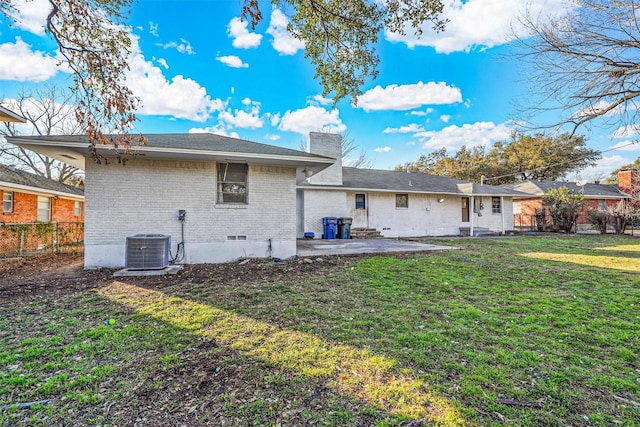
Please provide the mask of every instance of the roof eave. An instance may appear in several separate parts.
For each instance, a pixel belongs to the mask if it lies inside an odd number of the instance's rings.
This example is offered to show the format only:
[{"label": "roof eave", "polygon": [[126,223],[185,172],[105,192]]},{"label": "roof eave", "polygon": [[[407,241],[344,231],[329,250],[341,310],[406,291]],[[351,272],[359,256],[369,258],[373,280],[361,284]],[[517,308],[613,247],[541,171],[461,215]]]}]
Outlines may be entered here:
[{"label": "roof eave", "polygon": [[84,195],[82,195],[53,190],[13,183],[5,181],[0,181],[0,189],[6,189],[12,191],[20,190],[19,192],[30,194],[42,195],[51,196],[57,196],[69,199],[80,200],[84,200]]},{"label": "roof eave", "polygon": [[[133,159],[137,158],[152,159],[179,159],[194,161],[241,162],[295,167],[311,165],[323,166],[327,167],[334,163],[335,159],[316,155],[302,156],[224,151],[189,149],[140,146],[135,146],[132,154],[125,154]],[[8,141],[13,144],[45,155],[85,170],[85,161],[90,155],[87,143],[63,142],[53,144],[23,137],[15,138],[7,137]],[[113,145],[96,146],[98,154],[109,157],[116,156],[118,153]]]}]

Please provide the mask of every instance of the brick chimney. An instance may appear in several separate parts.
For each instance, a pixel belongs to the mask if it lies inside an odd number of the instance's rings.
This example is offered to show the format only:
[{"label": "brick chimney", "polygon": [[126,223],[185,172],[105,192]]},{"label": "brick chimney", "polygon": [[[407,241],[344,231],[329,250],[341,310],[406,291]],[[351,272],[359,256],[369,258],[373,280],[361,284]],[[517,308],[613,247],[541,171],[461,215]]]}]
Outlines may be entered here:
[{"label": "brick chimney", "polygon": [[342,136],[338,134],[334,134],[317,132],[310,132],[309,137],[309,146],[308,151],[313,154],[316,154],[337,159],[334,164],[312,176],[309,180],[310,183],[318,185],[342,185]]},{"label": "brick chimney", "polygon": [[640,171],[629,169],[618,171],[618,186],[620,191],[625,194],[630,195],[634,195],[640,192]]}]

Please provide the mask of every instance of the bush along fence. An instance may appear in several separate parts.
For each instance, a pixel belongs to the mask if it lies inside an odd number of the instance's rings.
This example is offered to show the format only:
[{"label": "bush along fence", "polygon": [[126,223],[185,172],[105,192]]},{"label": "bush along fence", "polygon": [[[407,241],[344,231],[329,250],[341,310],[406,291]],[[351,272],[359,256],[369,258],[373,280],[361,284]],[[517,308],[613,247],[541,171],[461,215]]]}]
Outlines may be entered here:
[{"label": "bush along fence", "polygon": [[578,213],[568,221],[563,217],[555,218],[549,209],[538,209],[534,215],[514,214],[514,227],[517,231],[524,232],[561,232],[578,233],[582,232],[607,234],[623,234],[640,235],[640,214],[618,215],[590,210],[586,210]]},{"label": "bush along fence", "polygon": [[84,248],[84,223],[80,222],[38,222],[34,223],[0,223],[0,258],[35,256],[47,253],[65,253],[82,252]]}]

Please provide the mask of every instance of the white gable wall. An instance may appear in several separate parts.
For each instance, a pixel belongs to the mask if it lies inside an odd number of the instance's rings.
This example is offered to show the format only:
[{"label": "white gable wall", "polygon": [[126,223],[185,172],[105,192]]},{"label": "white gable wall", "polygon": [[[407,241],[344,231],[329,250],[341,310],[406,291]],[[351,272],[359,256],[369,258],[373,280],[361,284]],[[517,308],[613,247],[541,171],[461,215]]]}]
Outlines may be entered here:
[{"label": "white gable wall", "polygon": [[[172,254],[181,240],[181,224],[177,219],[178,210],[186,209],[186,220],[184,224],[185,263],[227,262],[242,257],[269,257],[288,258],[296,254],[295,181],[295,168],[249,165],[247,186],[248,205],[232,205],[216,204],[216,164],[207,162],[144,160],[128,160],[125,166],[119,164],[103,165],[87,162],[85,189],[86,214],[85,219],[85,267],[122,267],[125,263],[126,237],[138,234],[163,234],[171,236]],[[228,236],[246,236],[246,240],[228,240]]]}]

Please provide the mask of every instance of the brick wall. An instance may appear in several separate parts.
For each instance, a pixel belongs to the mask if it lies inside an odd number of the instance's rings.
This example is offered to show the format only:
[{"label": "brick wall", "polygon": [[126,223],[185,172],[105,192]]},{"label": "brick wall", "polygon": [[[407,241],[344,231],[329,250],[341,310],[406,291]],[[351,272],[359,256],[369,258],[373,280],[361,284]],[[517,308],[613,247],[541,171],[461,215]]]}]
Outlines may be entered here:
[{"label": "brick wall", "polygon": [[623,170],[618,172],[618,184],[620,191],[626,194],[633,195],[640,192],[640,172],[632,170]]},{"label": "brick wall", "polygon": [[[528,226],[535,225],[535,220],[533,217],[538,209],[542,209],[543,205],[542,199],[538,198],[539,199],[527,199],[519,200],[520,208],[521,213],[516,221],[516,225]],[[579,225],[586,225],[590,224],[586,215],[586,212],[590,209],[597,211],[600,211],[600,199],[585,199],[584,207],[581,214],[578,218],[577,223]],[[618,203],[620,199],[604,199],[606,207],[613,207]],[[545,214],[550,222],[549,208],[545,206]]]},{"label": "brick wall", "polygon": [[[37,222],[37,202],[38,196],[35,194],[13,191],[13,197],[14,201],[13,206],[13,212],[9,213],[0,212],[0,221],[6,223]],[[51,196],[51,222],[80,222],[84,221],[84,214],[78,218],[74,214],[75,200],[60,197],[57,199]],[[3,190],[0,190],[0,201],[4,195]]]},{"label": "brick wall", "polygon": [[296,213],[295,168],[253,165],[249,165],[247,188],[249,202],[245,205],[216,204],[216,164],[212,162],[172,161],[132,159],[125,166],[118,164],[103,165],[87,162],[85,187],[86,207],[85,248],[85,266],[124,267],[126,237],[138,234],[162,234],[171,236],[173,255],[182,239],[181,223],[177,219],[178,210],[186,210],[186,220],[184,224],[185,263],[224,262],[243,257],[272,257],[286,258],[296,254]]}]

